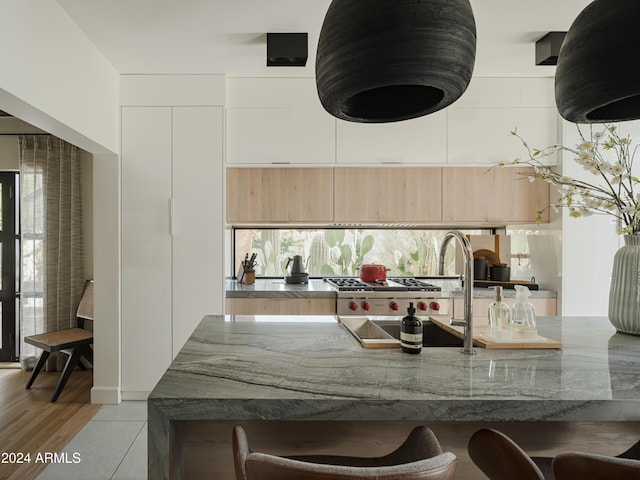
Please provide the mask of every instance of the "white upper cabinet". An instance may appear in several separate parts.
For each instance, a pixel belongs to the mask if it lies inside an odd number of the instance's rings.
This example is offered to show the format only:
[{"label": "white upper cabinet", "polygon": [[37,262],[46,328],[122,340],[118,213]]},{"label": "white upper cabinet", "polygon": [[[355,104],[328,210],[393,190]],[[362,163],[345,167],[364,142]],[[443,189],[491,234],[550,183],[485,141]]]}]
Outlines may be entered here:
[{"label": "white upper cabinet", "polygon": [[227,164],[321,164],[334,163],[335,155],[335,121],[323,110],[308,108],[231,108],[227,109]]},{"label": "white upper cabinet", "polygon": [[315,80],[311,78],[228,78],[227,84],[226,134],[227,138],[227,163],[236,165],[243,164],[290,164],[294,165],[327,164],[335,164],[335,118],[326,112],[319,102],[315,88]]},{"label": "white upper cabinet", "polygon": [[[511,162],[517,158],[527,158],[527,151],[518,138],[509,134],[515,128],[531,147],[541,149],[556,144],[558,136],[558,116],[553,93],[553,78],[474,78],[462,98],[448,109],[448,163],[458,165],[495,164],[502,161]],[[553,156],[546,159],[545,164],[557,164],[557,158]]]},{"label": "white upper cabinet", "polygon": [[[226,78],[226,162],[231,165],[284,164],[305,166],[333,164],[343,166],[354,166],[391,164],[410,165],[471,166],[510,162],[528,155],[520,141],[509,134],[515,128],[533,148],[544,148],[557,143],[559,118],[555,104],[553,78],[473,78],[465,94],[448,108],[419,118],[404,121],[378,124],[353,123],[335,119],[323,109],[319,102],[314,78]],[[545,159],[547,165],[557,164],[556,156]]]},{"label": "white upper cabinet", "polygon": [[[528,158],[527,150],[518,138],[509,133],[515,129],[532,148],[544,148],[557,143],[557,112],[555,108],[457,108],[449,111],[448,159],[450,164],[463,165],[486,164],[496,164],[502,161],[508,163],[517,158]],[[556,156],[547,158],[547,164],[556,164]]]},{"label": "white upper cabinet", "polygon": [[447,164],[447,112],[443,110],[432,114],[410,120],[380,124],[372,123],[356,123],[337,120],[337,164]]}]

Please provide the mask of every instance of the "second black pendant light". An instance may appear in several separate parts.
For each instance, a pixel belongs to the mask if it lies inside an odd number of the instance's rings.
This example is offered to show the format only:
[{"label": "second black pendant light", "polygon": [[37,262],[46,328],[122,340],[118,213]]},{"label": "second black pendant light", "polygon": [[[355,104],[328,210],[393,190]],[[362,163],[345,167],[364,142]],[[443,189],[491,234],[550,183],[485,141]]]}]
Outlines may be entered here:
[{"label": "second black pendant light", "polygon": [[595,0],[580,13],[568,31],[559,54],[555,78],[555,92],[557,108],[563,118],[576,123],[599,123],[640,119],[640,64],[638,56],[640,49],[640,29],[637,24],[640,17],[640,1],[630,0]]},{"label": "second black pendant light", "polygon": [[333,0],[326,14],[320,34],[316,60],[316,84],[321,103],[330,114],[343,120],[365,123],[384,123],[414,118],[440,110],[457,100],[465,91],[471,78],[475,61],[476,41],[476,26],[469,0],[337,0]]}]

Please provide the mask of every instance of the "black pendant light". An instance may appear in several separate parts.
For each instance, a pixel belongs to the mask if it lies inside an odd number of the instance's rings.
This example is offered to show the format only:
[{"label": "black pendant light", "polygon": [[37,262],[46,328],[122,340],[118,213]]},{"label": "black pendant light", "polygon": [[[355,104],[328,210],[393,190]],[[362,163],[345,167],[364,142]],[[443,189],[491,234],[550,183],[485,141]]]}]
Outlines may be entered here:
[{"label": "black pendant light", "polygon": [[576,123],[601,123],[640,119],[640,62],[638,56],[640,49],[640,28],[637,23],[640,18],[640,1],[595,0],[580,13],[568,31],[559,54],[555,78],[555,92],[557,108],[563,118]]},{"label": "black pendant light", "polygon": [[476,26],[469,0],[333,0],[326,14],[319,37],[316,61],[316,82],[320,100],[325,109],[335,117],[349,121],[365,123],[384,123],[414,118],[440,110],[457,100],[467,88],[473,71],[476,47]]}]

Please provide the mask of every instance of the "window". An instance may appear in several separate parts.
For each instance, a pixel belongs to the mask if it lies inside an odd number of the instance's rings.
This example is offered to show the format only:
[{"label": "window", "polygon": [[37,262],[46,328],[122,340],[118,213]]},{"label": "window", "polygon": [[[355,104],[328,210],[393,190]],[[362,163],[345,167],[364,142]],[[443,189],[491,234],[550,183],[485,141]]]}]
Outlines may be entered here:
[{"label": "window", "polygon": [[[256,277],[280,277],[286,275],[287,260],[295,255],[302,255],[305,260],[305,268],[311,277],[348,276],[358,276],[358,267],[364,263],[384,264],[389,269],[388,276],[400,276],[419,277],[437,275],[439,250],[444,234],[449,230],[421,229],[361,229],[357,228],[307,229],[300,228],[282,229],[267,229],[237,228],[233,231],[233,256],[235,268],[239,266],[247,253],[257,253]],[[449,249],[446,261],[446,274],[453,274],[454,249]],[[463,233],[475,234],[492,233],[489,229],[484,230],[467,230]]]}]

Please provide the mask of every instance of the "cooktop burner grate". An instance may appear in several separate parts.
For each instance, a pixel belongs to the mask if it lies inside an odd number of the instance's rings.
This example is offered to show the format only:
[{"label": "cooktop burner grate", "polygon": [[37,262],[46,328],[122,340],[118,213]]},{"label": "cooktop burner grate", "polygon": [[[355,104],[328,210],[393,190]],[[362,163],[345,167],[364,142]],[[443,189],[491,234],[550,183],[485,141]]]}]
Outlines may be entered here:
[{"label": "cooktop burner grate", "polygon": [[422,281],[414,278],[408,277],[401,277],[399,278],[389,278],[388,280],[391,282],[397,283],[406,287],[410,290],[423,291],[441,291],[441,288],[435,285],[428,283]]},{"label": "cooktop burner grate", "polygon": [[339,291],[441,291],[441,287],[412,278],[403,277],[399,278],[389,278],[386,282],[368,283],[356,278],[342,277],[326,278],[323,280]]},{"label": "cooktop burner grate", "polygon": [[335,288],[340,291],[370,291],[375,290],[373,286],[358,279],[354,278],[339,277],[337,278],[325,278],[324,281],[328,283]]}]

